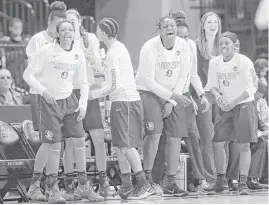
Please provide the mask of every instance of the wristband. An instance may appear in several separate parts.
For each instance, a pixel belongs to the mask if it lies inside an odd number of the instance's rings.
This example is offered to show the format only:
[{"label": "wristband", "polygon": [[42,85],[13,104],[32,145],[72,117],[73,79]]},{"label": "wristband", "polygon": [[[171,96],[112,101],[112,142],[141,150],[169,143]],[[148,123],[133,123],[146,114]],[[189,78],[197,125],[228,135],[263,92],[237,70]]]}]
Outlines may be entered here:
[{"label": "wristband", "polygon": [[200,97],[200,101],[204,96],[205,98],[205,93],[202,94],[198,97]]},{"label": "wristband", "polygon": [[175,100],[171,99],[168,101],[172,104],[174,105],[172,106],[176,106],[177,104],[177,102]]}]

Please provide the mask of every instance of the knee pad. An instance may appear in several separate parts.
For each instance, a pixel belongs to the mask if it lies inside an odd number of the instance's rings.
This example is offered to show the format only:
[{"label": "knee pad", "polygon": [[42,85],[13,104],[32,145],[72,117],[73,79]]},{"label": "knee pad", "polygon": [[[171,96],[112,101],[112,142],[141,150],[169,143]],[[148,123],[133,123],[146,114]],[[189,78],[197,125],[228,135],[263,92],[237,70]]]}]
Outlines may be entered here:
[{"label": "knee pad", "polygon": [[250,143],[241,143],[240,146],[240,150],[241,152],[245,152],[250,151]]},{"label": "knee pad", "polygon": [[73,145],[75,149],[78,148],[85,148],[85,138],[71,138],[72,140]]},{"label": "knee pad", "polygon": [[60,142],[56,143],[50,144],[50,150],[53,151],[61,151],[61,143]]}]

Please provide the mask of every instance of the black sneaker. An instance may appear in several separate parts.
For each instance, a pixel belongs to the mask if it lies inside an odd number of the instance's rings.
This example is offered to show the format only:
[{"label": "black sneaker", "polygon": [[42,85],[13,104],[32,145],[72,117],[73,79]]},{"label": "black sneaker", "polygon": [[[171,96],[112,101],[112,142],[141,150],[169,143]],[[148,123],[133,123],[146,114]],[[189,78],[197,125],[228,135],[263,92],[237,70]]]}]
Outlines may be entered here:
[{"label": "black sneaker", "polygon": [[217,176],[217,179],[213,189],[215,189],[213,190],[217,193],[226,192],[230,191],[229,190],[227,181],[224,176]]},{"label": "black sneaker", "polygon": [[232,179],[229,179],[228,182],[229,191],[237,191],[238,189],[238,185],[235,184]]},{"label": "black sneaker", "polygon": [[239,187],[238,185],[239,189],[238,187],[239,193],[239,195],[249,195],[250,193],[250,191],[246,183],[239,183]]},{"label": "black sneaker", "polygon": [[170,184],[164,187],[163,194],[164,197],[169,197],[173,196],[180,197],[188,196],[189,194],[189,192],[181,189],[175,184],[177,183],[172,183],[174,184]]},{"label": "black sneaker", "polygon": [[247,183],[248,188],[254,190],[256,190],[263,189],[263,186],[254,178],[248,178]]}]

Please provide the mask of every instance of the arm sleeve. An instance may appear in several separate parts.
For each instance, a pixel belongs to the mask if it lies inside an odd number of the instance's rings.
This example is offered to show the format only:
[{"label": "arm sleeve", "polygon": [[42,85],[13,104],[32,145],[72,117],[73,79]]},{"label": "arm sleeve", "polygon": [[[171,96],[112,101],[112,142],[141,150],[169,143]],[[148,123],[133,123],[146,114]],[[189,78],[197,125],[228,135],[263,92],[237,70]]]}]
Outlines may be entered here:
[{"label": "arm sleeve", "polygon": [[40,49],[36,42],[36,39],[34,35],[29,41],[26,47],[26,54],[28,58],[29,59],[30,59],[37,54]]},{"label": "arm sleeve", "polygon": [[90,64],[92,68],[99,71],[101,69],[102,65],[102,60],[100,54],[100,45],[99,41],[96,36],[95,34],[91,33],[88,34],[89,42],[89,48],[92,57],[90,59]]},{"label": "arm sleeve", "polygon": [[256,11],[255,18],[255,24],[259,30],[269,29],[268,28],[268,3],[269,1],[267,0],[261,0]]},{"label": "arm sleeve", "polygon": [[246,86],[245,91],[249,94],[247,95],[252,96],[257,92],[258,86],[258,78],[254,69],[254,66],[250,59],[249,59],[245,61],[244,62],[245,66],[244,64],[242,71],[243,70],[244,75],[246,79],[245,82],[246,82]]},{"label": "arm sleeve", "polygon": [[84,55],[81,55],[81,60],[80,65],[78,71],[79,72],[78,75],[79,81],[78,81],[80,85],[80,96],[81,96],[79,100],[79,107],[81,107],[85,109],[86,111],[88,98],[89,85],[87,77],[86,64],[86,60]]},{"label": "arm sleeve", "polygon": [[180,64],[181,68],[181,72],[177,83],[173,90],[177,94],[182,95],[184,89],[185,90],[186,90],[186,86],[189,86],[187,81],[188,81],[189,76],[191,72],[191,67],[192,57],[190,48],[187,42],[185,41],[181,43],[183,44],[182,47],[183,48],[181,51],[181,60]]},{"label": "arm sleeve", "polygon": [[215,65],[214,60],[216,59],[212,60],[209,63],[208,76],[208,80],[206,85],[204,89],[206,91],[210,91],[211,88],[215,87],[219,89],[218,77],[216,71],[216,69],[214,65]]},{"label": "arm sleeve", "polygon": [[172,96],[172,92],[169,90],[165,88],[157,82],[156,83],[155,76],[155,71],[156,55],[153,50],[147,47],[143,46],[140,52],[139,63],[139,71],[142,81],[143,79],[144,84],[148,90],[152,92],[158,96],[168,101],[171,97]]},{"label": "arm sleeve", "polygon": [[192,60],[191,77],[191,83],[193,86],[195,90],[199,97],[200,96],[204,93],[204,91],[201,80],[197,72],[197,52],[196,45],[194,42],[194,46],[195,46],[194,48],[192,44],[191,46],[192,56]]},{"label": "arm sleeve", "polygon": [[119,69],[119,59],[115,58],[113,58],[108,55],[104,64],[105,78],[105,83],[104,83],[102,88],[93,92],[93,98],[100,98],[100,97],[109,95],[114,91],[119,88],[119,80],[120,76]]},{"label": "arm sleeve", "polygon": [[41,74],[45,63],[46,54],[49,52],[45,49],[44,49],[42,50],[41,50],[36,54],[34,58],[32,58],[28,65],[23,74],[23,78],[28,85],[32,88],[37,91],[38,94],[42,95],[46,88],[41,85],[41,84],[35,77],[36,74]]}]

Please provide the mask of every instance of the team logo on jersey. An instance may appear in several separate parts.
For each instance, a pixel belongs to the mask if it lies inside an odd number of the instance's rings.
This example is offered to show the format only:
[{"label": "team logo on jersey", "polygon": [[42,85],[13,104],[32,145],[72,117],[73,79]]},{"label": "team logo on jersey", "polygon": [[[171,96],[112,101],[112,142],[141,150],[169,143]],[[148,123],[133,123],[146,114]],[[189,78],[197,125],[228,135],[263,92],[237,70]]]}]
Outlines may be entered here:
[{"label": "team logo on jersey", "polygon": [[167,78],[168,77],[171,77],[173,73],[172,70],[168,70],[166,73]]},{"label": "team logo on jersey", "polygon": [[66,79],[68,76],[68,72],[65,71],[61,73],[61,77],[62,79]]},{"label": "team logo on jersey", "polygon": [[230,85],[229,81],[225,80],[224,79],[223,84],[224,86],[228,87]]},{"label": "team logo on jersey", "polygon": [[236,71],[234,72],[238,71],[238,67],[236,65],[234,68],[233,66],[233,71]]},{"label": "team logo on jersey", "polygon": [[146,126],[147,131],[153,131],[154,129],[154,123],[152,122],[148,122],[147,121]]},{"label": "team logo on jersey", "polygon": [[75,58],[76,60],[80,57],[79,56],[78,54],[75,54]]},{"label": "team logo on jersey", "polygon": [[44,134],[44,135],[48,140],[52,140],[53,138],[53,134],[50,130],[46,130]]},{"label": "team logo on jersey", "polygon": [[177,55],[179,56],[180,55],[180,51],[178,49],[177,51]]}]

